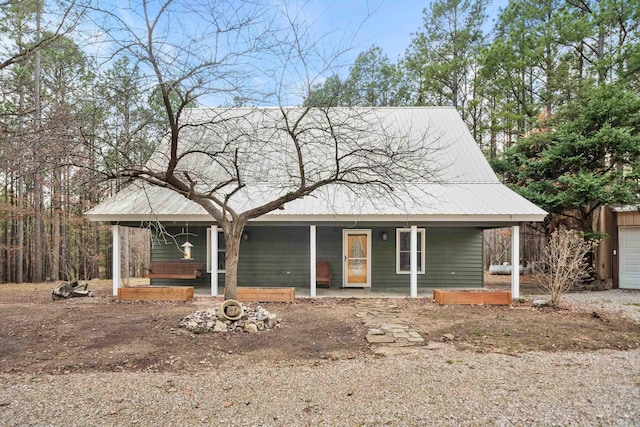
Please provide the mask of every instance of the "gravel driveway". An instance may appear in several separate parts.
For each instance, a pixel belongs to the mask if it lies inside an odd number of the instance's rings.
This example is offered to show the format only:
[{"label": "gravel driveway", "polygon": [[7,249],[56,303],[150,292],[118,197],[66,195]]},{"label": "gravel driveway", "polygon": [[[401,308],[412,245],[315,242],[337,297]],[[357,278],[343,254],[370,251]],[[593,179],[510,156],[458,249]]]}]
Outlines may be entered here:
[{"label": "gravel driveway", "polygon": [[[388,357],[369,356],[350,360],[311,362],[283,361],[275,365],[260,364],[205,371],[195,374],[114,373],[49,375],[0,375],[0,426],[140,425],[215,425],[240,426],[325,425],[329,426],[378,425],[400,426],[431,425],[640,425],[640,349],[622,352],[606,350],[586,353],[559,353],[537,352],[513,356],[456,351],[451,345],[442,345],[434,350],[423,349],[418,354]],[[639,320],[640,292],[615,291],[568,295],[567,301],[605,312],[624,310],[626,316]]]},{"label": "gravel driveway", "polygon": [[[560,306],[564,303],[582,307],[586,310],[592,310],[598,312],[606,312],[618,314],[622,317],[636,322],[640,324],[640,290],[632,290],[615,289],[611,290],[598,292],[579,292],[566,294],[561,298]],[[530,298],[548,298],[543,295],[526,297]]]}]

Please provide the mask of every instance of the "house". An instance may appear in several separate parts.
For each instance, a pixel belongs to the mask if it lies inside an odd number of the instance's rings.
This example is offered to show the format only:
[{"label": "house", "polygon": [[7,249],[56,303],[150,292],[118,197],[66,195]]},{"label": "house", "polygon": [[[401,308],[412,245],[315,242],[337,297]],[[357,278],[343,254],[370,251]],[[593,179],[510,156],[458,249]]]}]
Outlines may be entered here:
[{"label": "house", "polygon": [[596,250],[595,262],[596,266],[596,272],[601,279],[612,279],[614,287],[625,289],[640,289],[640,206],[621,206],[617,207],[601,207],[598,213],[597,226],[598,231],[606,234],[604,240],[600,242]]},{"label": "house", "polygon": [[[379,126],[384,131],[406,132],[408,142],[429,139],[437,148],[432,156],[424,156],[424,168],[438,170],[432,180],[400,183],[394,189],[393,199],[387,199],[374,192],[350,192],[344,186],[330,185],[249,222],[241,241],[238,274],[238,286],[292,286],[308,289],[311,296],[316,296],[316,261],[328,262],[334,288],[398,289],[415,298],[419,289],[442,287],[483,287],[483,229],[513,226],[512,259],[519,259],[519,223],[543,221],[547,213],[500,183],[455,109],[440,107],[369,108],[362,116],[369,126]],[[102,221],[113,225],[114,248],[119,248],[118,226],[138,227],[159,223],[174,239],[156,240],[152,250],[152,262],[183,259],[183,244],[189,242],[192,259],[204,264],[203,274],[189,283],[210,288],[211,295],[217,295],[225,280],[224,264],[224,237],[210,215],[199,205],[168,189],[146,184],[134,184],[85,213],[91,221]],[[243,125],[252,129],[263,128],[276,129],[280,109],[195,109],[190,111],[189,124],[210,123],[215,114],[226,118],[218,127],[191,127],[183,136],[187,145],[196,139],[209,143],[234,129],[225,128],[228,116],[241,117]],[[287,153],[271,153],[272,146],[256,144],[253,160],[242,167],[257,168],[266,178],[250,182],[233,196],[231,203],[234,208],[241,210],[268,200],[278,188],[266,184],[278,182],[286,165]],[[201,181],[220,179],[202,157],[194,157],[187,163]],[[519,277],[512,276],[513,298],[519,297]],[[162,162],[165,154],[159,149],[149,162]],[[113,271],[119,271],[119,254],[114,250]],[[314,139],[316,149],[321,151],[327,142]],[[119,277],[114,277],[114,295],[120,285]],[[153,279],[152,284],[166,284],[162,279]],[[293,115],[300,109],[288,109]]]}]

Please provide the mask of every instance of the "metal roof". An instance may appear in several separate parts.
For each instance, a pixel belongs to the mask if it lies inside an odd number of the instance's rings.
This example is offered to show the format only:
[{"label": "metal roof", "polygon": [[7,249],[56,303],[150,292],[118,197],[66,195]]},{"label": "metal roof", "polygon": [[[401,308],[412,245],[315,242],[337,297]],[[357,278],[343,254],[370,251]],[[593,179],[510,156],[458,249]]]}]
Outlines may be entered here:
[{"label": "metal roof", "polygon": [[[340,185],[332,185],[319,189],[312,195],[286,204],[283,210],[276,210],[253,221],[342,221],[349,220],[402,221],[406,220],[444,222],[505,222],[542,221],[547,213],[500,183],[454,107],[385,107],[369,109],[385,129],[402,129],[410,138],[430,138],[437,149],[432,157],[424,159],[425,167],[437,169],[438,175],[431,181],[404,183],[392,183],[394,189],[392,197],[374,193],[353,192]],[[212,221],[211,216],[199,205],[171,190],[137,182],[85,213],[93,221]],[[283,192],[280,172],[287,167],[287,152],[270,153],[257,147],[246,167],[255,169],[254,179],[230,201],[231,205],[237,212],[260,205]],[[272,125],[263,125],[281,114],[277,108],[255,109],[194,109],[189,111],[188,123],[210,123],[220,116],[240,120],[245,127],[252,127],[262,133],[273,131]],[[195,156],[191,154],[185,167],[203,181],[215,182],[224,172],[219,165],[215,165],[205,156]],[[230,125],[228,130],[217,122],[215,127],[188,127],[182,136],[186,141],[212,141],[210,132],[223,133],[233,131]],[[165,154],[159,149],[149,162],[163,164]],[[270,141],[278,136],[274,133],[258,136]],[[274,145],[264,145],[264,150],[273,149]]]},{"label": "metal roof", "polygon": [[626,205],[624,206],[617,206],[612,208],[612,211],[617,212],[640,212],[640,205]]}]

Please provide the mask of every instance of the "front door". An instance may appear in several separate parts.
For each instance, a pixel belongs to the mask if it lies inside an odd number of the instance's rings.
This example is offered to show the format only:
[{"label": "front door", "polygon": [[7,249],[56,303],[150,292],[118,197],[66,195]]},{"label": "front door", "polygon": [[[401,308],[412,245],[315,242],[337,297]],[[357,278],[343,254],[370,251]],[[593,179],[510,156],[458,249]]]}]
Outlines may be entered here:
[{"label": "front door", "polygon": [[343,230],[343,257],[344,261],[343,270],[344,274],[343,281],[344,287],[371,287],[371,230],[362,230],[350,229],[348,230]]}]

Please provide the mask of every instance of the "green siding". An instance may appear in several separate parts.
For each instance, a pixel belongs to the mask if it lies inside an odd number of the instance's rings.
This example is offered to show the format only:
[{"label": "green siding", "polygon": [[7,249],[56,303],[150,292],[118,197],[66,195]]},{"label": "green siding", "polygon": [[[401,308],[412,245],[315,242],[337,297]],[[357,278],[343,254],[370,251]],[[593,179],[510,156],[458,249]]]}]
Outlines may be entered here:
[{"label": "green siding", "polygon": [[258,227],[246,228],[250,240],[242,241],[240,249],[240,258],[238,268],[238,286],[308,286],[309,280],[309,227],[287,226],[285,227]]},{"label": "green siding", "polygon": [[[250,239],[241,241],[238,280],[239,286],[285,286],[308,287],[309,277],[309,226],[262,226],[246,227]],[[482,230],[478,228],[462,227],[422,227],[426,229],[426,274],[418,274],[418,287],[481,287],[483,282],[482,259]],[[409,288],[409,274],[396,274],[396,229],[403,226],[369,227],[362,225],[357,229],[370,229],[372,240],[372,288]],[[332,288],[342,287],[342,239],[344,226],[317,226],[317,259],[329,261],[333,275]],[[206,264],[206,227],[190,227],[190,232],[197,235],[188,237],[193,246],[192,253],[195,260]],[[178,260],[182,255],[175,243],[163,244],[156,243],[152,250],[152,261]],[[175,284],[194,284],[200,286],[209,286],[210,274],[204,274],[198,281],[185,280]],[[166,227],[170,233],[180,233],[183,227]],[[154,279],[153,285],[169,284],[167,280]],[[219,287],[224,287],[224,274],[219,274]],[[380,238],[383,230],[389,235],[386,242]],[[184,242],[184,235],[177,238],[179,246]]]},{"label": "green siding", "polygon": [[482,261],[483,237],[481,229],[467,228],[437,228],[427,229],[426,258],[426,283],[428,287],[481,287],[483,283],[483,266]]},{"label": "green siding", "polygon": [[[481,287],[483,282],[482,259],[482,230],[475,228],[455,228],[419,227],[426,228],[425,254],[426,274],[418,274],[418,287]],[[372,265],[372,289],[390,287],[409,288],[409,274],[396,274],[396,229],[405,227],[388,226],[390,227],[371,227],[372,249],[371,259]],[[342,227],[317,227],[317,257],[330,262],[334,280],[339,286],[342,282]],[[387,242],[380,239],[383,231],[389,236]]]},{"label": "green siding", "polygon": [[[332,272],[332,288],[338,288],[342,286],[342,246],[342,233],[343,227],[317,227],[316,234],[316,259],[319,261],[328,261]],[[319,287],[324,287],[327,285],[323,284]]]},{"label": "green siding", "polygon": [[[170,236],[176,236],[175,241],[170,237],[156,237],[152,240],[151,257],[151,262],[166,261],[178,261],[184,258],[181,246],[186,241],[187,235],[179,235],[186,232],[186,227],[178,226],[166,226],[165,229]],[[188,240],[193,245],[192,252],[193,261],[201,263],[206,266],[206,235],[207,229],[203,227],[194,227],[190,226]],[[210,285],[210,276],[203,271],[202,277],[198,279],[151,279],[152,285],[164,286],[173,285],[193,285],[201,287]]]}]

